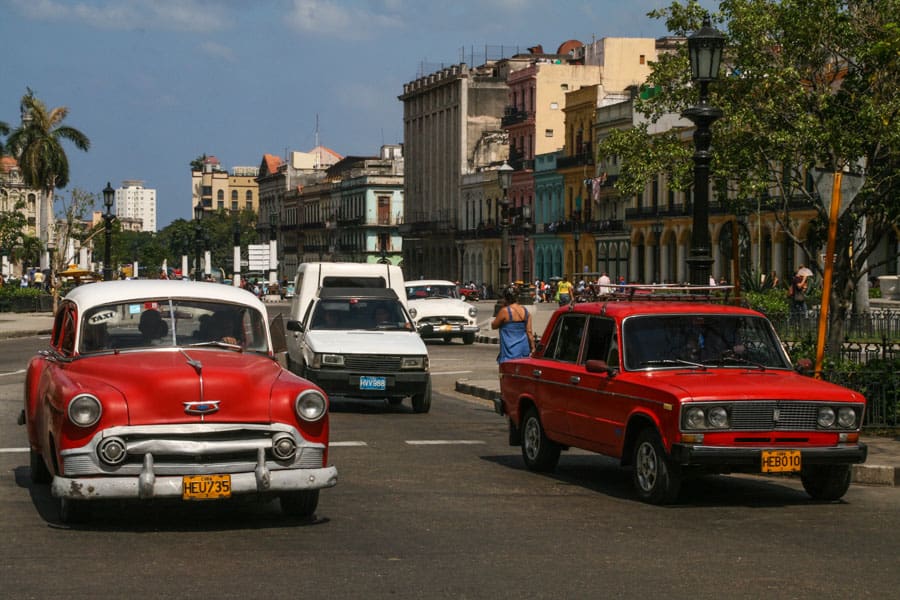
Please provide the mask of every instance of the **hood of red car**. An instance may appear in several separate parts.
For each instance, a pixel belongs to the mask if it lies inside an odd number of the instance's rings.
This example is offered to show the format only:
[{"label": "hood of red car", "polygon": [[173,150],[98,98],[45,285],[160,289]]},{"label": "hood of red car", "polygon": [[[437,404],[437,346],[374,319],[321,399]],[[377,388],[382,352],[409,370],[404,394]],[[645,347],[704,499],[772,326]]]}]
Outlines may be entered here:
[{"label": "hood of red car", "polygon": [[848,394],[852,394],[855,401],[863,402],[863,396],[839,386],[790,371],[778,370],[734,369],[710,368],[706,370],[679,370],[632,373],[634,383],[642,379],[644,384],[655,389],[665,390],[685,400],[703,401],[708,400],[734,400],[767,398],[782,400],[803,400],[848,401]]},{"label": "hood of red car", "polygon": [[129,425],[196,422],[268,422],[270,418],[270,392],[281,371],[280,367],[272,358],[239,352],[207,349],[191,349],[183,351],[126,352],[119,354],[85,358],[72,363],[71,368],[87,375],[96,377],[119,391],[127,404]]}]

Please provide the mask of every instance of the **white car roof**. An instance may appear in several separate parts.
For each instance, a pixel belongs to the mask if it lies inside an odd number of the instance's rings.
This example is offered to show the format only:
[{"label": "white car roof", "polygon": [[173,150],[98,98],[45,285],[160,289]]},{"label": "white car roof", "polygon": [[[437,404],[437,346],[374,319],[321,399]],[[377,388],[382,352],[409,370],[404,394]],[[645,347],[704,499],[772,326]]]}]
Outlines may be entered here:
[{"label": "white car roof", "polygon": [[65,296],[65,300],[74,302],[78,307],[80,312],[99,305],[122,302],[134,299],[153,298],[185,298],[233,303],[251,306],[265,314],[265,305],[252,293],[236,287],[217,283],[176,280],[119,280],[87,284],[76,287]]},{"label": "white car roof", "polygon": [[455,287],[458,285],[454,282],[445,280],[411,280],[404,283],[408,287],[435,286],[435,285],[446,286],[451,286]]}]

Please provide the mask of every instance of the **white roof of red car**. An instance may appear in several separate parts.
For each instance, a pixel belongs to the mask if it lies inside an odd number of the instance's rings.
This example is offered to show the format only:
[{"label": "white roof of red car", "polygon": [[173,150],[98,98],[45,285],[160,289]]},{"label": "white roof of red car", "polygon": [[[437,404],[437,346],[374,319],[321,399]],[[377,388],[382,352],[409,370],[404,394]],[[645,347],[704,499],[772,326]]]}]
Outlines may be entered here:
[{"label": "white roof of red car", "polygon": [[72,301],[82,310],[104,304],[123,302],[133,299],[158,298],[187,298],[234,303],[251,306],[265,313],[265,306],[255,295],[245,290],[224,284],[175,280],[118,280],[116,281],[92,283],[76,287],[65,296],[65,300]]}]

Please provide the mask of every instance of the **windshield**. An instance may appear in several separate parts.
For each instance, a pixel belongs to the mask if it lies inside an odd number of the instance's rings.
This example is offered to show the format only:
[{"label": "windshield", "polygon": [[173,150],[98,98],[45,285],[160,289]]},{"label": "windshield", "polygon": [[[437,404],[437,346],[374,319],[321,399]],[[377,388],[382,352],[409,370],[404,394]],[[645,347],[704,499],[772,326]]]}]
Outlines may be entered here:
[{"label": "windshield", "polygon": [[623,324],[623,349],[625,356],[625,369],[630,370],[661,368],[702,368],[715,367],[738,368],[790,368],[786,355],[769,322],[765,318],[740,315],[720,315],[680,314],[637,316],[626,319]]},{"label": "windshield", "polygon": [[267,352],[268,346],[265,320],[261,313],[245,306],[212,301],[150,299],[98,306],[83,314],[79,347],[82,354],[124,349],[170,347],[196,345],[223,345],[245,350]]},{"label": "windshield", "polygon": [[395,299],[379,298],[331,298],[320,300],[313,310],[309,329],[316,330],[328,329],[335,330],[359,329],[370,330],[400,329],[409,330],[413,328],[406,315],[400,302]]},{"label": "windshield", "polygon": [[406,291],[408,300],[414,300],[428,298],[460,298],[456,284],[440,284],[430,285],[411,285],[407,286]]}]

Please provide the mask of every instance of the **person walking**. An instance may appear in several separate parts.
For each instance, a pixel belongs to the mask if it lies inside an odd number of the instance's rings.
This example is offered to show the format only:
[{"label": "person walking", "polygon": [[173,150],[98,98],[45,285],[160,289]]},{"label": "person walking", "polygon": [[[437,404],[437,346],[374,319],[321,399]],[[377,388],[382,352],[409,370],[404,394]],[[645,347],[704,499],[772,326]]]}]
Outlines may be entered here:
[{"label": "person walking", "polygon": [[491,329],[499,329],[500,350],[497,361],[501,363],[510,360],[529,356],[534,349],[535,343],[532,328],[532,318],[527,309],[518,303],[518,295],[515,287],[509,287],[504,290],[503,297],[503,305],[491,323]]}]

